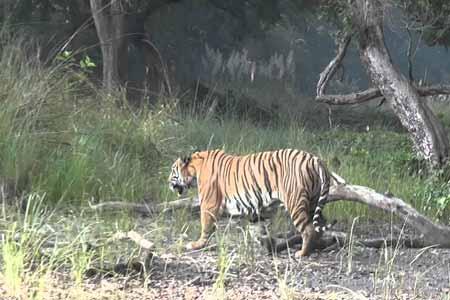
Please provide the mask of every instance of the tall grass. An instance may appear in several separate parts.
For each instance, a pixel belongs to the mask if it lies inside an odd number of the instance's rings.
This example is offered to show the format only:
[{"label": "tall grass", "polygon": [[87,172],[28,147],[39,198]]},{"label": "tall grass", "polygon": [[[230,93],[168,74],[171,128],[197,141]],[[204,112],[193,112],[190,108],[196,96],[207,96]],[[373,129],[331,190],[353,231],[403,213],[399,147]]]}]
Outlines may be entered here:
[{"label": "tall grass", "polygon": [[[14,37],[6,37],[10,39],[0,49],[0,177],[15,182],[16,190],[43,192],[47,194],[46,201],[54,203],[63,202],[82,203],[91,198],[97,199],[120,198],[130,201],[138,198],[150,190],[151,178],[157,175],[156,168],[159,164],[160,154],[155,142],[166,108],[162,107],[153,111],[145,110],[135,113],[117,106],[115,101],[96,92],[81,68],[70,61],[57,61],[46,67],[36,58],[30,57],[34,51],[33,47],[22,39]],[[123,98],[119,92],[114,99]]]},{"label": "tall grass", "polygon": [[[297,148],[315,153],[327,161],[331,169],[345,178],[349,183],[369,186],[382,193],[390,193],[411,202],[416,208],[434,218],[447,220],[450,213],[450,185],[445,178],[445,172],[431,177],[416,157],[406,134],[390,128],[388,124],[362,130],[343,126],[328,130],[308,127],[303,124],[318,123],[296,118],[275,118],[262,124],[234,117],[232,111],[222,116],[181,109],[175,105],[175,99],[163,99],[154,107],[137,110],[128,107],[121,91],[109,97],[99,93],[79,66],[71,60],[57,60],[46,65],[33,55],[35,47],[22,38],[1,35],[0,39],[0,182],[12,182],[19,198],[26,205],[14,211],[8,210],[0,221],[1,253],[0,283],[5,282],[10,295],[34,293],[33,299],[46,299],[45,291],[55,270],[64,270],[76,284],[82,283],[86,271],[94,264],[101,268],[109,262],[116,261],[119,250],[100,247],[98,253],[87,250],[85,240],[101,233],[103,240],[117,230],[126,230],[136,227],[136,222],[127,212],[121,211],[110,216],[101,216],[95,213],[88,216],[83,212],[87,201],[119,200],[124,201],[142,201],[145,197],[155,201],[168,201],[176,196],[168,191],[166,182],[171,163],[178,156],[189,154],[194,149],[222,149],[230,153],[241,154],[284,148]],[[164,250],[173,249],[180,254],[185,240],[199,237],[199,223],[188,211],[177,211],[168,217],[162,214],[146,224],[156,244]],[[249,265],[255,264],[255,251],[250,232],[246,228],[236,235],[242,241],[236,252],[229,255],[225,237],[218,235],[217,276],[213,293],[218,298],[225,298],[227,278],[234,262]],[[351,203],[338,202],[329,205],[325,213],[329,217],[349,222],[356,217],[361,221],[383,217],[382,213]],[[282,296],[289,300],[293,295],[286,276],[278,281]],[[272,227],[286,229],[286,223],[276,219]],[[51,211],[55,208],[64,208],[54,220]],[[54,230],[52,226],[63,222],[65,227]],[[50,240],[54,242],[54,247],[42,246]],[[288,220],[285,214],[280,213],[277,219]],[[98,232],[90,233],[90,226],[95,227]],[[167,241],[176,245],[168,248]],[[67,207],[74,208],[66,215]],[[60,233],[65,235],[61,242]]]},{"label": "tall grass", "polygon": [[[1,247],[2,249],[0,258],[2,262],[0,272],[1,278],[5,284],[7,293],[13,296],[26,297],[26,288],[31,286],[31,279],[28,275],[34,272],[39,272],[44,269],[38,267],[42,256],[42,245],[46,242],[46,238],[42,231],[42,229],[51,213],[46,212],[42,205],[45,195],[30,194],[27,199],[27,205],[24,213],[15,214],[15,217],[10,219],[4,231],[5,233],[2,240]],[[46,266],[50,267],[51,263]]]},{"label": "tall grass", "polygon": [[[0,50],[0,178],[14,182],[17,190],[23,193],[34,192],[47,194],[46,201],[54,204],[61,203],[83,204],[89,200],[100,201],[114,199],[129,201],[138,201],[150,194],[153,199],[166,200],[175,197],[168,193],[165,182],[171,162],[177,156],[190,153],[193,149],[209,149],[220,148],[232,153],[241,154],[283,148],[297,148],[315,153],[328,161],[331,168],[352,183],[364,185],[408,199],[419,209],[435,215],[433,200],[436,196],[435,187],[444,191],[435,198],[440,198],[441,206],[438,216],[445,218],[447,213],[445,193],[448,185],[437,185],[420,177],[423,167],[415,156],[406,134],[378,126],[364,131],[341,128],[327,130],[304,127],[308,120],[277,118],[263,125],[247,120],[233,118],[232,112],[224,116],[204,116],[191,110],[179,110],[172,99],[162,99],[159,105],[151,109],[145,108],[138,111],[128,108],[120,91],[112,97],[103,95],[95,89],[82,69],[72,59],[60,60],[45,66],[33,55],[35,49],[22,39],[14,37],[7,37]],[[367,209],[356,204],[335,203],[334,214],[338,217],[350,220],[354,217],[367,215]],[[118,106],[117,101],[122,101],[124,105]]]}]

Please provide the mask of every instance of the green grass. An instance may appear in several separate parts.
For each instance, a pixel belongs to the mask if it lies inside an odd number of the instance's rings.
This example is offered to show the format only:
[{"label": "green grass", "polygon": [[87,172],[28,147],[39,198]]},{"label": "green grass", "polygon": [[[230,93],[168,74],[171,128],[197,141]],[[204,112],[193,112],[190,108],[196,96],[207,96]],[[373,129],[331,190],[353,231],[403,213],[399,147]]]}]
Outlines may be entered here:
[{"label": "green grass", "polygon": [[[360,130],[361,126],[350,128],[344,123],[333,129],[306,126],[310,121],[303,115],[303,119],[285,117],[258,123],[233,117],[233,112],[218,116],[177,108],[175,99],[163,99],[154,107],[137,110],[128,107],[121,92],[111,96],[102,95],[90,82],[85,72],[71,60],[57,61],[47,67],[28,57],[33,49],[22,39],[8,37],[11,41],[0,49],[0,177],[13,182],[20,193],[46,193],[45,201],[53,205],[84,205],[89,201],[104,201],[113,199],[127,201],[141,201],[146,195],[156,201],[167,201],[176,197],[168,192],[166,180],[172,161],[178,156],[188,154],[195,149],[222,149],[230,153],[241,154],[284,148],[297,148],[312,152],[329,162],[330,168],[351,183],[369,186],[381,192],[388,192],[410,201],[415,207],[431,216],[445,219],[449,214],[447,192],[450,188],[445,180],[430,180],[413,151],[407,135],[388,123],[380,125],[379,120],[368,130]],[[362,217],[372,214],[362,205],[335,203],[332,217],[349,220],[356,216]],[[335,119],[343,121],[342,112],[336,111]],[[321,113],[317,119],[327,120]],[[445,110],[440,108],[444,120]]]},{"label": "green grass", "polygon": [[[38,62],[30,61],[27,57],[28,51],[32,51],[23,40],[13,40],[0,50],[0,177],[14,182],[18,191],[25,192],[33,191],[47,194],[46,201],[54,204],[62,202],[67,203],[82,204],[92,198],[97,200],[115,197],[131,201],[140,197],[148,191],[153,179],[157,174],[157,167],[161,162],[159,152],[153,141],[158,137],[159,123],[163,118],[165,108],[141,111],[137,115],[126,109],[119,109],[115,101],[97,93],[89,81],[79,79],[83,72],[75,66],[58,62],[48,67],[44,67]],[[114,97],[119,99],[123,96],[119,93]]]},{"label": "green grass", "polygon": [[[450,187],[447,170],[434,174],[428,173],[423,164],[415,155],[407,135],[396,127],[388,115],[378,116],[373,126],[370,119],[357,119],[358,124],[349,123],[344,111],[335,110],[335,128],[328,129],[327,116],[322,114],[312,121],[306,115],[279,117],[260,123],[233,116],[233,111],[220,115],[204,114],[176,106],[177,99],[161,98],[156,106],[137,110],[129,107],[120,91],[111,96],[105,96],[89,81],[88,75],[73,62],[57,61],[46,66],[30,56],[34,49],[22,39],[6,36],[9,40],[0,46],[0,182],[11,182],[21,201],[17,199],[11,201],[27,203],[25,211],[18,205],[9,205],[0,222],[0,231],[2,235],[0,279],[6,283],[10,293],[33,290],[33,299],[45,298],[44,287],[53,272],[64,272],[77,284],[83,281],[85,271],[94,266],[102,268],[122,260],[136,252],[136,246],[121,242],[113,247],[101,244],[116,232],[135,229],[141,221],[161,252],[182,253],[185,242],[197,238],[200,231],[198,218],[184,210],[137,221],[135,215],[126,211],[117,211],[110,214],[93,212],[87,207],[88,201],[94,202],[116,200],[141,202],[144,198],[154,202],[170,201],[177,197],[167,189],[167,177],[173,160],[196,149],[222,149],[236,155],[283,148],[297,148],[315,153],[327,161],[330,168],[351,183],[368,186],[382,193],[388,192],[408,201],[420,211],[441,222],[448,222],[450,214]],[[242,227],[219,234],[218,275],[215,287],[218,297],[223,297],[226,279],[231,263],[253,265],[256,253],[250,232],[245,223]],[[391,216],[364,206],[341,201],[327,206],[325,213],[330,218],[350,223],[357,216],[361,222],[388,220]],[[288,227],[286,215],[279,212],[272,227],[283,232]],[[232,256],[224,240],[237,241],[238,246]],[[88,250],[87,241],[96,241],[101,245],[93,251]],[[438,107],[446,125],[450,116],[443,107]],[[55,241],[54,248],[42,247],[48,241]],[[367,123],[372,128],[365,130]]]}]

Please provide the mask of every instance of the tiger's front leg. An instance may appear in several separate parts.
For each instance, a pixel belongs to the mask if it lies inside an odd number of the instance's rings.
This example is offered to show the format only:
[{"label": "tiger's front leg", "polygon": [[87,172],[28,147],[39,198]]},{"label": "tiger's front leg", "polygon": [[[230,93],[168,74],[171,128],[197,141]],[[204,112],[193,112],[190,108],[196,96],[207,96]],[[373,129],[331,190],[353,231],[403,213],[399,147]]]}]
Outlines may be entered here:
[{"label": "tiger's front leg", "polygon": [[193,242],[189,242],[186,246],[186,250],[195,250],[204,248],[207,245],[209,238],[216,228],[215,224],[219,216],[219,205],[208,205],[207,201],[202,201],[201,210],[201,225],[202,229],[200,237],[197,241]]}]

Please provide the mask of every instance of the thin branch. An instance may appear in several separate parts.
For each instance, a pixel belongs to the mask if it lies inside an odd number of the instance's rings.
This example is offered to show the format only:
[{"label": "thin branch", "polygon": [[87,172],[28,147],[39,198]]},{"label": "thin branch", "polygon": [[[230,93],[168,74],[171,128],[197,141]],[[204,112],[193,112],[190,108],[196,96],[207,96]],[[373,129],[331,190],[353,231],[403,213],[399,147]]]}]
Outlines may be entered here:
[{"label": "thin branch", "polygon": [[[384,96],[381,93],[378,88],[370,88],[364,91],[357,92],[343,95],[324,94],[327,87],[330,81],[340,66],[342,61],[346,54],[347,49],[350,43],[352,35],[348,32],[338,43],[338,50],[336,55],[321,73],[317,84],[316,93],[316,101],[332,105],[346,105],[359,104],[382,97]],[[450,93],[450,85],[433,85],[435,86],[421,87],[423,86],[415,87],[420,96],[449,95]],[[408,51],[409,75],[411,81],[412,78],[412,60],[414,57],[417,50],[417,44],[415,45],[416,49],[412,50],[413,44],[411,35]]]},{"label": "thin branch", "polygon": [[[378,88],[371,88],[364,91],[342,95],[325,95],[317,96],[316,99],[317,101],[325,103],[332,105],[345,105],[360,104],[372,100],[377,99],[383,96]],[[444,95],[450,95],[450,85],[433,85],[431,86],[424,86],[416,87],[418,94],[423,97],[429,96]]]},{"label": "thin branch", "polygon": [[441,84],[437,85],[425,86],[417,87],[417,90],[420,96],[426,96],[445,95],[450,95],[450,85],[444,85]]},{"label": "thin branch", "polygon": [[198,210],[200,206],[199,201],[197,197],[193,198],[184,198],[176,200],[163,203],[154,204],[154,205],[147,203],[134,203],[123,201],[108,201],[97,204],[93,204],[89,201],[89,207],[94,210],[121,210],[125,209],[128,210],[145,215],[155,214],[178,209],[187,208]]},{"label": "thin branch", "polygon": [[126,232],[118,232],[108,239],[106,241],[103,245],[96,247],[103,247],[110,244],[115,244],[115,242],[122,240],[128,240],[134,242],[140,249],[138,255],[136,256],[129,257],[127,262],[125,263],[120,262],[108,267],[103,266],[101,267],[94,267],[86,270],[85,275],[88,277],[92,277],[100,273],[107,274],[113,273],[124,274],[136,273],[141,274],[149,269],[155,256],[153,252],[154,248],[154,243],[144,238],[142,235],[135,231],[130,231]]},{"label": "thin branch", "polygon": [[364,91],[352,93],[345,95],[321,95],[316,97],[317,101],[325,103],[332,105],[344,105],[359,104],[365,102],[382,97],[381,92],[376,88],[371,88]]},{"label": "thin branch", "polygon": [[[407,53],[408,65],[408,75],[410,82],[414,82],[413,71],[413,61],[416,51],[414,51],[414,54],[412,53],[413,39],[411,32],[408,26],[407,25],[406,29],[409,38],[408,45]],[[416,44],[416,48],[417,50],[417,46]]]},{"label": "thin branch", "polygon": [[173,95],[171,88],[170,79],[167,69],[167,67],[162,56],[160,51],[158,49],[154,43],[153,43],[148,39],[142,39],[141,42],[145,44],[155,51],[158,56],[158,57],[160,64],[165,85],[167,89],[169,96]]},{"label": "thin branch", "polygon": [[107,210],[128,210],[145,215],[148,215],[154,212],[151,206],[147,204],[132,203],[123,201],[106,201],[108,202],[104,202],[97,204],[93,204],[89,201],[89,207],[94,210],[100,210],[98,211]]},{"label": "thin branch", "polygon": [[345,56],[346,52],[351,40],[352,35],[348,32],[343,38],[339,40],[338,45],[338,50],[336,55],[330,62],[326,67],[320,74],[319,80],[317,84],[316,95],[316,101],[322,102],[331,105],[343,105],[358,104],[372,100],[378,98],[382,96],[381,92],[376,88],[372,88],[364,91],[353,93],[345,95],[330,95],[324,94],[327,86],[334,75],[340,66],[342,61]]},{"label": "thin branch", "polygon": [[324,71],[320,73],[320,77],[318,82],[316,92],[318,98],[323,95],[328,84],[331,79],[340,65],[344,57],[345,57],[346,51],[351,40],[351,34],[347,33],[338,43],[338,51],[334,59],[330,61],[330,62],[324,70]]}]

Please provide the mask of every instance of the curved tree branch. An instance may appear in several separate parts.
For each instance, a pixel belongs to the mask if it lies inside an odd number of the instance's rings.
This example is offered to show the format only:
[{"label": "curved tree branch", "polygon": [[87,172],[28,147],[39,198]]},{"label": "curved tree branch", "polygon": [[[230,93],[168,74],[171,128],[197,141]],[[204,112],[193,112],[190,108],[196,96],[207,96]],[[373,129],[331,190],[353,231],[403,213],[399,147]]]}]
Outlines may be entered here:
[{"label": "curved tree branch", "polygon": [[[383,97],[382,94],[378,88],[371,88],[364,91],[357,92],[344,95],[323,95],[316,97],[317,101],[325,103],[332,105],[347,105],[358,104]],[[418,94],[423,97],[441,95],[450,95],[450,85],[434,85],[430,86],[426,86],[416,87]]]},{"label": "curved tree branch", "polygon": [[[347,105],[358,104],[383,97],[381,91],[377,88],[370,88],[366,90],[348,94],[347,95],[325,94],[325,91],[330,81],[340,66],[345,56],[352,37],[352,33],[347,33],[340,39],[338,39],[338,48],[336,56],[334,57],[320,74],[316,90],[316,101],[332,105]],[[417,93],[422,97],[438,95],[450,95],[450,85],[435,85],[433,86],[416,86]],[[411,52],[412,42],[411,40],[408,51],[409,64],[412,58],[416,54]]]},{"label": "curved tree branch", "polygon": [[371,88],[364,91],[362,91],[345,95],[325,95],[317,96],[316,99],[317,101],[325,103],[332,105],[344,105],[359,104],[365,102],[382,97],[382,95],[378,88]]},{"label": "curved tree branch", "polygon": [[450,85],[444,85],[439,84],[439,85],[424,86],[418,87],[416,88],[420,96],[427,96],[446,95],[450,95]]},{"label": "curved tree branch", "polygon": [[316,91],[317,97],[321,97],[324,93],[327,86],[329,82],[334,75],[340,65],[342,61],[345,56],[346,52],[351,40],[351,33],[346,33],[342,39],[338,43],[338,50],[336,55],[334,59],[330,61],[330,62],[324,70],[324,71],[320,73],[320,77],[318,82]]}]

